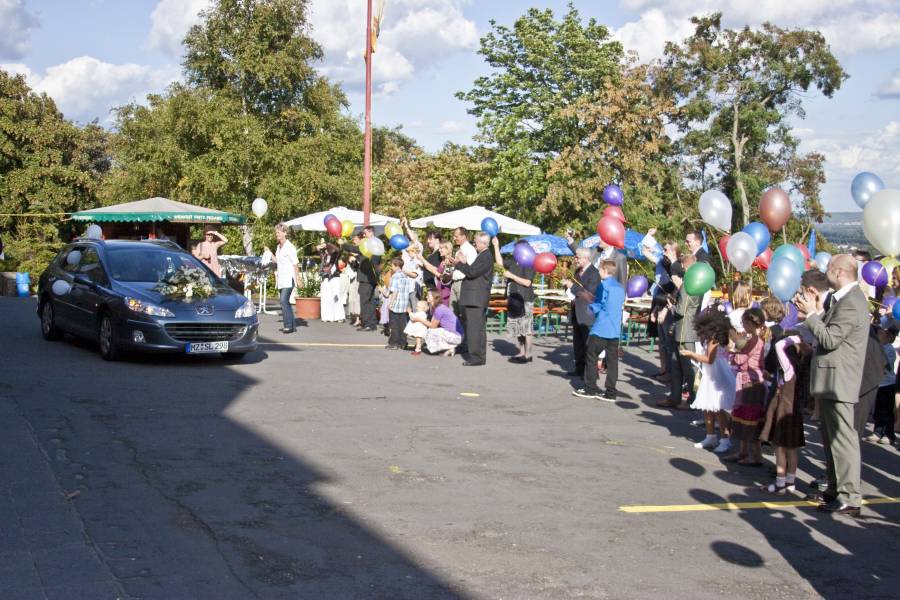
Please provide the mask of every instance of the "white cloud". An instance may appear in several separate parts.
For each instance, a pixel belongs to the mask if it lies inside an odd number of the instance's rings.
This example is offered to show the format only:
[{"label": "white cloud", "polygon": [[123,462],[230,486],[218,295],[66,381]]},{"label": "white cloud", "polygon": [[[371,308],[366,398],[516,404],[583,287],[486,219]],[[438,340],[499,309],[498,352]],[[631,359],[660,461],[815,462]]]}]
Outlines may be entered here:
[{"label": "white cloud", "polygon": [[[385,90],[396,90],[401,82],[412,79],[415,75],[455,52],[474,48],[478,42],[478,33],[474,23],[463,15],[462,8],[463,0],[395,0],[387,5],[373,61],[373,76],[376,86],[383,85]],[[311,34],[323,47],[326,59],[319,69],[321,73],[336,82],[342,82],[349,91],[358,91],[364,83],[365,73],[363,58],[366,14],[366,3],[355,0],[313,0],[310,7]]]},{"label": "white cloud", "polygon": [[839,177],[863,171],[869,171],[879,174],[887,181],[887,174],[892,175],[891,180],[896,180],[900,172],[900,122],[891,120],[879,130],[867,136],[839,136],[810,139],[804,145],[811,150],[823,152],[830,167],[829,171]]},{"label": "white cloud", "polygon": [[883,99],[900,99],[900,69],[896,69],[892,74],[891,77],[879,90],[876,95]]},{"label": "white cloud", "polygon": [[625,49],[636,51],[642,61],[648,61],[661,57],[666,41],[677,41],[687,37],[693,32],[693,26],[687,17],[667,17],[662,10],[655,8],[642,13],[638,21],[630,22],[612,32],[612,37],[621,42]]},{"label": "white cloud", "polygon": [[109,122],[111,108],[132,101],[142,101],[148,93],[161,91],[180,76],[177,67],[159,69],[137,64],[110,64],[88,56],[81,56],[59,65],[48,67],[44,73],[36,73],[24,64],[8,64],[0,66],[6,70],[22,74],[35,92],[44,93],[53,98],[60,110],[69,118],[84,122],[96,118]]},{"label": "white cloud", "polygon": [[24,0],[0,0],[0,59],[20,59],[27,53],[30,47],[30,36],[31,30],[39,25],[37,18],[26,10]]},{"label": "white cloud", "polygon": [[626,24],[616,32],[627,48],[650,54],[666,40],[678,41],[686,37],[682,22],[692,16],[722,11],[724,24],[729,27],[756,26],[768,21],[785,28],[815,28],[821,31],[836,52],[856,53],[867,50],[900,47],[900,17],[895,0],[769,0],[619,0],[626,9],[639,13],[639,19]]},{"label": "white cloud", "polygon": [[199,13],[210,5],[210,0],[160,0],[151,15],[151,28],[148,40],[149,47],[162,50],[172,56],[179,57],[182,53],[182,41],[190,27],[199,22]]},{"label": "white cloud", "polygon": [[452,134],[464,132],[466,128],[464,124],[458,121],[447,120],[440,123],[438,130],[441,133]]}]

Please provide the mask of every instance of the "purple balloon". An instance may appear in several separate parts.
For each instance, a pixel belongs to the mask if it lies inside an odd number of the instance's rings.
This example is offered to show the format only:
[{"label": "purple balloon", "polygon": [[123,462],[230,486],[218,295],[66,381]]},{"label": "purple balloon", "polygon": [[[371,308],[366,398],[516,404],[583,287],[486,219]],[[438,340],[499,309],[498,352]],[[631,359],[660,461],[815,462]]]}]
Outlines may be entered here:
[{"label": "purple balloon", "polygon": [[533,268],[536,253],[529,243],[518,243],[514,246],[513,253],[513,257],[519,265],[525,268]]},{"label": "purple balloon", "polygon": [[643,275],[636,275],[627,280],[626,293],[627,297],[631,298],[643,296],[647,291],[649,284],[647,277]]},{"label": "purple balloon", "polygon": [[730,315],[733,311],[733,307],[731,302],[729,301],[725,301],[721,303],[721,307],[724,312],[726,315]]},{"label": "purple balloon", "polygon": [[897,302],[897,297],[893,295],[885,295],[882,300],[882,304],[888,313],[892,311]]},{"label": "purple balloon", "polygon": [[607,204],[621,206],[624,201],[624,194],[621,188],[613,183],[605,187],[602,194],[604,200]]},{"label": "purple balloon", "polygon": [[866,283],[877,288],[881,288],[886,286],[888,282],[888,273],[886,268],[879,262],[874,260],[865,263],[862,268],[862,277]]}]

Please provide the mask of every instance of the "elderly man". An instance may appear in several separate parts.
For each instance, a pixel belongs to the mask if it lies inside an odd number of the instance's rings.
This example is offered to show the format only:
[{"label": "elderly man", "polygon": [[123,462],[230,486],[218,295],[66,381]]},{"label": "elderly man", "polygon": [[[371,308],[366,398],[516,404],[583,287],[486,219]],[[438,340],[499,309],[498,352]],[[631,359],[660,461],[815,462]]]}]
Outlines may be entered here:
[{"label": "elderly man", "polygon": [[575,377],[584,377],[585,367],[585,353],[590,329],[595,320],[594,313],[589,309],[594,300],[594,292],[600,284],[600,273],[591,262],[591,250],[584,248],[576,248],[575,253],[576,270],[573,279],[563,279],[562,283],[570,293],[572,300],[569,317],[573,327],[573,343],[574,369],[566,374]]},{"label": "elderly man", "polygon": [[794,301],[798,309],[807,314],[806,325],[818,344],[811,368],[810,394],[818,400],[823,427],[823,443],[826,455],[828,488],[823,493],[819,511],[859,516],[861,500],[859,437],[854,426],[854,405],[858,400],[868,338],[868,302],[857,282],[857,262],[851,255],[843,254],[832,258],[827,270],[828,279],[834,292],[829,308],[825,311],[823,295],[813,297],[803,290]]},{"label": "elderly man", "polygon": [[461,260],[461,256],[454,260],[456,272],[461,272],[464,278],[461,282],[458,302],[464,314],[465,334],[469,357],[463,364],[467,366],[480,366],[486,364],[486,315],[489,302],[494,263],[488,250],[490,243],[490,236],[484,232],[476,234],[474,247],[476,252],[475,258],[467,264]]}]

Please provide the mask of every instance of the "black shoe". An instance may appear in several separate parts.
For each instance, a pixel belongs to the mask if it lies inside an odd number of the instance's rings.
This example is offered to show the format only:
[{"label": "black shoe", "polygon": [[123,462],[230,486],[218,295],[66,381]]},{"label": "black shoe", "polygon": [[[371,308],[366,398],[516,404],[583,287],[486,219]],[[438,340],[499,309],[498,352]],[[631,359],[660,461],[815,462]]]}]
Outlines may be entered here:
[{"label": "black shoe", "polygon": [[284,334],[288,334],[296,332],[296,328],[292,328],[288,329],[286,328],[282,328],[280,331]]},{"label": "black shoe", "polygon": [[805,496],[805,500],[817,502],[821,504],[825,504],[836,501],[837,497],[829,493],[814,489]]},{"label": "black shoe", "polygon": [[819,505],[817,509],[819,511],[834,514],[841,514],[858,518],[861,511],[860,507],[856,507],[848,504],[844,504],[836,499],[829,502]]},{"label": "black shoe", "polygon": [[616,393],[608,390],[604,392],[604,393],[600,399],[609,402],[613,402],[613,404],[616,400]]},{"label": "black shoe", "polygon": [[598,392],[592,392],[587,390],[583,388],[580,388],[572,391],[572,395],[583,398],[594,399],[602,399],[602,395]]},{"label": "black shoe", "polygon": [[481,366],[485,365],[485,362],[467,360],[467,361],[462,362],[463,366]]},{"label": "black shoe", "polygon": [[532,362],[533,357],[516,356],[509,358],[509,362],[519,364],[524,364]]},{"label": "black shoe", "polygon": [[368,326],[361,329],[363,331],[376,331],[378,327],[374,326]]}]

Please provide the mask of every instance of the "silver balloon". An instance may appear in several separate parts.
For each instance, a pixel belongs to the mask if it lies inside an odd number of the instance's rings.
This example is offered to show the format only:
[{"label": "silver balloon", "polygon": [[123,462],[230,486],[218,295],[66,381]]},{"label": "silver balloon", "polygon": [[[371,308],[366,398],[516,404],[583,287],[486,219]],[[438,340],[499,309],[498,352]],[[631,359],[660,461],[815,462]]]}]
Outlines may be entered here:
[{"label": "silver balloon", "polygon": [[370,237],[372,238],[367,238],[364,242],[366,246],[372,255],[377,256],[382,256],[385,252],[385,247],[383,243],[379,238],[375,237]]},{"label": "silver balloon", "polygon": [[70,292],[71,288],[70,284],[64,280],[58,279],[52,283],[51,289],[55,295],[62,296],[67,294]]},{"label": "silver balloon", "polygon": [[91,224],[87,229],[85,233],[85,237],[92,239],[101,239],[103,234],[102,229],[99,225],[95,224]]},{"label": "silver balloon", "polygon": [[262,198],[257,198],[252,202],[251,209],[252,211],[257,218],[260,218],[266,214],[268,207],[266,200]]},{"label": "silver balloon", "polygon": [[861,172],[854,177],[851,184],[851,195],[854,201],[859,207],[864,209],[873,196],[885,188],[883,181],[876,175],[870,172]]},{"label": "silver balloon", "polygon": [[81,252],[77,250],[74,250],[68,254],[66,258],[66,261],[69,266],[75,266],[79,264],[81,260],[82,256]]},{"label": "silver balloon", "polygon": [[900,190],[884,189],[873,196],[864,207],[863,214],[863,230],[868,241],[884,255],[892,257],[900,254]]},{"label": "silver balloon", "polygon": [[701,195],[699,202],[699,211],[702,219],[706,223],[721,230],[727,231],[731,231],[732,208],[730,200],[721,192],[717,190],[708,190]]},{"label": "silver balloon", "polygon": [[756,242],[752,236],[745,232],[741,231],[734,234],[730,238],[726,247],[726,254],[730,263],[740,272],[745,272],[750,269],[757,254],[757,246]]},{"label": "silver balloon", "polygon": [[829,252],[822,251],[815,254],[814,260],[816,264],[818,269],[822,272],[826,272],[832,256]]}]

